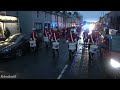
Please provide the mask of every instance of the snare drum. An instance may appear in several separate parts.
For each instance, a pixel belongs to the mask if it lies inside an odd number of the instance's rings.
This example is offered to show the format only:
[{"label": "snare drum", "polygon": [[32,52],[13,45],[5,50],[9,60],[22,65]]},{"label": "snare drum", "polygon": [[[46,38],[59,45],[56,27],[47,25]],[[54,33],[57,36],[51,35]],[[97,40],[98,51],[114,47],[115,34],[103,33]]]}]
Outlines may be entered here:
[{"label": "snare drum", "polygon": [[88,50],[92,53],[95,53],[98,48],[98,46],[96,45],[90,45],[90,50]]},{"label": "snare drum", "polygon": [[30,43],[30,47],[36,47],[36,42],[37,41],[33,40],[28,43]]},{"label": "snare drum", "polygon": [[44,37],[44,42],[49,42],[49,38],[48,37]]},{"label": "snare drum", "polygon": [[52,46],[53,44],[52,49],[59,49],[59,42],[54,42],[53,41]]},{"label": "snare drum", "polygon": [[69,43],[69,50],[75,50],[76,48],[76,43]]}]

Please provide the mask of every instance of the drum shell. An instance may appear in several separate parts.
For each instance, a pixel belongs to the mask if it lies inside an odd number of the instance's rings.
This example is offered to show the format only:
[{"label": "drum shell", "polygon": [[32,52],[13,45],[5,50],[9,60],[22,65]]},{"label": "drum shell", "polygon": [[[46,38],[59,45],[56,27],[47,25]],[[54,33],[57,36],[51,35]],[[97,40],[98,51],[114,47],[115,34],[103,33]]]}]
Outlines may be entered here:
[{"label": "drum shell", "polygon": [[36,41],[33,40],[33,41],[28,42],[30,43],[30,47],[36,47]]},{"label": "drum shell", "polygon": [[48,37],[44,37],[44,42],[49,42],[49,38]]},{"label": "drum shell", "polygon": [[76,48],[76,43],[69,43],[69,50],[75,50]]},{"label": "drum shell", "polygon": [[52,45],[52,49],[59,49],[59,42],[53,42]]}]

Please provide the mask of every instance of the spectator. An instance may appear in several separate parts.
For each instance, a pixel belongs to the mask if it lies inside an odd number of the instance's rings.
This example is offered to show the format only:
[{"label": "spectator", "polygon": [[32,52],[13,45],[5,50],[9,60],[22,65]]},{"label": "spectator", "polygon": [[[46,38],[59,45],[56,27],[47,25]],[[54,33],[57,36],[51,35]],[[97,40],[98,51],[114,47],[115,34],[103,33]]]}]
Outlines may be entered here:
[{"label": "spectator", "polygon": [[5,31],[4,32],[4,34],[6,39],[9,38],[9,37],[11,34],[9,29],[7,27]]}]

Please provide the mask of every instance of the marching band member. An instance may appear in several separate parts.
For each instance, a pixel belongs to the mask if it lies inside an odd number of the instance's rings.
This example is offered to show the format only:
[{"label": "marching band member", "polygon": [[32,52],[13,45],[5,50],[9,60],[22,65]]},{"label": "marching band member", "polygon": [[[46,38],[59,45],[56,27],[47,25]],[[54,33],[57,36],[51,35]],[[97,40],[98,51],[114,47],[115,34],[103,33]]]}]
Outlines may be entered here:
[{"label": "marching band member", "polygon": [[77,50],[77,44],[76,46],[77,43],[76,42],[78,41],[79,37],[75,34],[73,29],[72,29],[70,34],[66,37],[67,42],[69,42],[69,55],[70,54],[72,50],[70,48],[71,48],[71,46],[72,44],[74,49],[73,50]]},{"label": "marching band member", "polygon": [[60,36],[57,30],[57,26],[54,30],[54,31],[51,36],[50,39],[53,41],[52,46],[53,44],[52,48],[53,56],[55,55],[55,52],[56,50],[59,56],[59,50],[58,52],[59,46],[59,42]]},{"label": "marching band member", "polygon": [[43,33],[44,37],[44,41],[46,45],[46,48],[50,46],[48,45],[49,41],[49,33],[47,29],[47,27],[45,27],[44,34]]}]

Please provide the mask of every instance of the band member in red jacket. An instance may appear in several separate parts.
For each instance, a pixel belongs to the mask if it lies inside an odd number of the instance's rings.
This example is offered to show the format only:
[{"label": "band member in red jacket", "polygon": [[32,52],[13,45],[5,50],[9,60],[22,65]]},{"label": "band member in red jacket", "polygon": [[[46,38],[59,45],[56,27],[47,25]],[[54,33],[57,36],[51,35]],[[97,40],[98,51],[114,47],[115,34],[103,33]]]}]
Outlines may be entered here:
[{"label": "band member in red jacket", "polygon": [[65,29],[64,27],[61,31],[62,37],[65,38]]},{"label": "band member in red jacket", "polygon": [[46,45],[46,47],[49,47],[49,30],[48,32],[47,27],[45,27],[44,34],[43,33],[44,39],[44,41]]},{"label": "band member in red jacket", "polygon": [[33,28],[32,30],[33,30],[31,34],[31,39],[36,41],[36,50],[38,50],[40,42],[39,41],[38,34],[35,30],[37,29]]},{"label": "band member in red jacket", "polygon": [[37,31],[36,33],[35,28],[31,29],[33,30],[32,33],[32,38],[35,39],[37,38]]},{"label": "band member in red jacket", "polygon": [[53,44],[52,48],[53,56],[55,55],[55,52],[56,50],[59,56],[59,53],[58,48],[59,50],[59,45],[60,35],[57,29],[59,28],[55,28],[53,33],[52,34],[50,38],[53,43],[51,44]]},{"label": "band member in red jacket", "polygon": [[[77,49],[77,41],[80,39],[79,36],[78,36],[75,34],[73,29],[72,29],[70,34],[66,37],[67,42],[72,43],[76,43],[76,51]],[[71,53],[71,50],[69,50],[69,53]],[[68,48],[69,48],[69,47],[68,46]]]},{"label": "band member in red jacket", "polygon": [[50,38],[54,31],[52,26],[50,30],[48,30],[48,32],[50,44],[51,46],[52,44],[51,39]]}]

